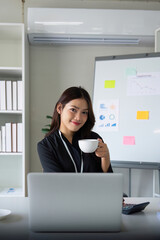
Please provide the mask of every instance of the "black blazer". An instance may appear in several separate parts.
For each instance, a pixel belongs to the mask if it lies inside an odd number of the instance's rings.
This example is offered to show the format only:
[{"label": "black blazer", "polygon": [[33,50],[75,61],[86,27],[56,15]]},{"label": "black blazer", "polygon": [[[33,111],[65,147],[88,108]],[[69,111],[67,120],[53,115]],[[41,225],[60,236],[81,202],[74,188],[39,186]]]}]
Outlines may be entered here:
[{"label": "black blazer", "polygon": [[[41,163],[44,172],[75,172],[75,168],[71,159],[59,135],[59,131],[58,130],[46,137],[37,144],[37,148]],[[83,172],[103,172],[101,166],[101,158],[97,157],[94,153],[82,153],[83,161]],[[80,171],[81,159],[81,152],[78,145],[78,140],[80,139],[79,134],[75,133],[73,139],[72,144],[62,135],[63,138],[67,145],[76,164],[78,171]],[[97,133],[93,132],[92,131],[89,138],[94,139],[101,138]],[[107,172],[113,172],[111,165],[110,166]]]}]

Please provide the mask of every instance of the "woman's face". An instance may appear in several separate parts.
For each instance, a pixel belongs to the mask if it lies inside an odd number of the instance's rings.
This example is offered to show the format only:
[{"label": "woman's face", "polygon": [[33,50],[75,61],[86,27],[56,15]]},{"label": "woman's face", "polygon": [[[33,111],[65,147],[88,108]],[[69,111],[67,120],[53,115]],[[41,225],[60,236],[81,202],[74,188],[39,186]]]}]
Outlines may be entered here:
[{"label": "woman's face", "polygon": [[70,134],[76,132],[84,125],[87,120],[88,116],[88,105],[85,99],[79,98],[80,99],[75,99],[67,103],[63,109],[61,104],[60,103],[57,107],[57,111],[60,115],[60,130],[65,134]]}]

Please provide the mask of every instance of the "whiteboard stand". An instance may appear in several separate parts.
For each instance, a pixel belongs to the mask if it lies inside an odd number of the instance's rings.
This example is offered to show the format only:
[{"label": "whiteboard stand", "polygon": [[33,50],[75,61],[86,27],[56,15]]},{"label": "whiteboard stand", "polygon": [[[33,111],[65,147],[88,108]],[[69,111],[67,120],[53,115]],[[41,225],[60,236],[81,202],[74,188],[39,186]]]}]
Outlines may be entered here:
[{"label": "whiteboard stand", "polygon": [[[160,113],[158,110],[158,104],[160,100],[160,86],[159,82],[160,74],[160,29],[157,29],[155,34],[156,46],[155,52],[151,53],[136,54],[112,56],[95,57],[94,91],[93,92],[93,108],[96,119],[94,130],[103,138],[104,142],[108,142],[109,149],[112,157],[111,160],[113,166],[125,167],[129,169],[129,192],[131,195],[131,170],[132,168],[156,170],[160,170],[160,148],[159,144],[160,140],[160,136],[159,132],[160,126]],[[158,185],[158,181],[155,177],[155,173],[153,173],[153,185],[154,183],[153,194],[155,195],[155,189]],[[158,189],[158,196],[160,193]]]},{"label": "whiteboard stand", "polygon": [[[153,170],[153,197],[160,197],[160,191],[157,192],[159,193],[156,193],[156,184],[157,180],[156,182],[156,176],[157,170]],[[159,182],[158,180],[158,184],[157,188],[160,189],[160,168],[159,170],[158,178]]]},{"label": "whiteboard stand", "polygon": [[155,35],[155,52],[160,52],[160,28],[158,28],[157,30],[156,28]]},{"label": "whiteboard stand", "polygon": [[[160,28],[158,28],[155,32],[155,52],[160,52]],[[154,170],[153,173],[153,197],[160,197],[160,190],[159,191],[158,195],[156,192],[156,170]],[[158,189],[160,189],[160,174],[160,169],[159,171],[159,182]]]},{"label": "whiteboard stand", "polygon": [[131,197],[131,168],[129,168],[129,197]]},{"label": "whiteboard stand", "polygon": [[[129,172],[129,197],[131,197],[131,170],[134,169],[148,169],[153,170],[153,197],[160,197],[160,163],[152,163],[140,162],[136,162],[118,161],[111,161],[112,167],[119,168],[128,168]],[[158,170],[158,180],[157,182],[157,178],[156,174]],[[158,189],[158,193],[157,194],[156,189]]]}]

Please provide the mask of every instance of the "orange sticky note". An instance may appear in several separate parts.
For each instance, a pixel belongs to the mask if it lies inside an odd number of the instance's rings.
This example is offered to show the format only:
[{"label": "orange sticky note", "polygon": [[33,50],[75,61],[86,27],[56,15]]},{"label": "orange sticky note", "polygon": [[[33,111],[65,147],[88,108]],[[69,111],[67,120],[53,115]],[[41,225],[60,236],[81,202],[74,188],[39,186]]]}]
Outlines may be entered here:
[{"label": "orange sticky note", "polygon": [[148,120],[149,118],[149,111],[137,111],[137,119],[140,120]]},{"label": "orange sticky note", "polygon": [[123,144],[126,145],[135,145],[135,136],[123,136]]}]

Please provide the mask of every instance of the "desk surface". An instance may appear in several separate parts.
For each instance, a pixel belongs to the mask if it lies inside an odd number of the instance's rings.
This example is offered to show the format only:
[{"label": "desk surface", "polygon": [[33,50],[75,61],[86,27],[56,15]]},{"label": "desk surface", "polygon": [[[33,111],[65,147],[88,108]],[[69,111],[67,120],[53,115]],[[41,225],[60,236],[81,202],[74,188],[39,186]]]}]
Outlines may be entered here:
[{"label": "desk surface", "polygon": [[160,240],[160,198],[125,198],[125,203],[139,203],[147,201],[150,201],[150,203],[143,212],[138,213],[130,215],[122,215],[122,231],[119,233],[34,233],[29,231],[28,216],[28,207],[29,203],[28,198],[15,197],[11,198],[3,197],[0,200],[0,209],[9,209],[12,211],[11,215],[0,221],[0,240],[16,239],[14,240],[23,239],[36,239],[40,240],[43,239],[66,240],[64,239],[70,240],[74,239],[75,240],[81,239],[94,240],[116,239],[121,240],[121,239],[126,240],[133,239],[137,240],[141,239],[150,240]]}]

